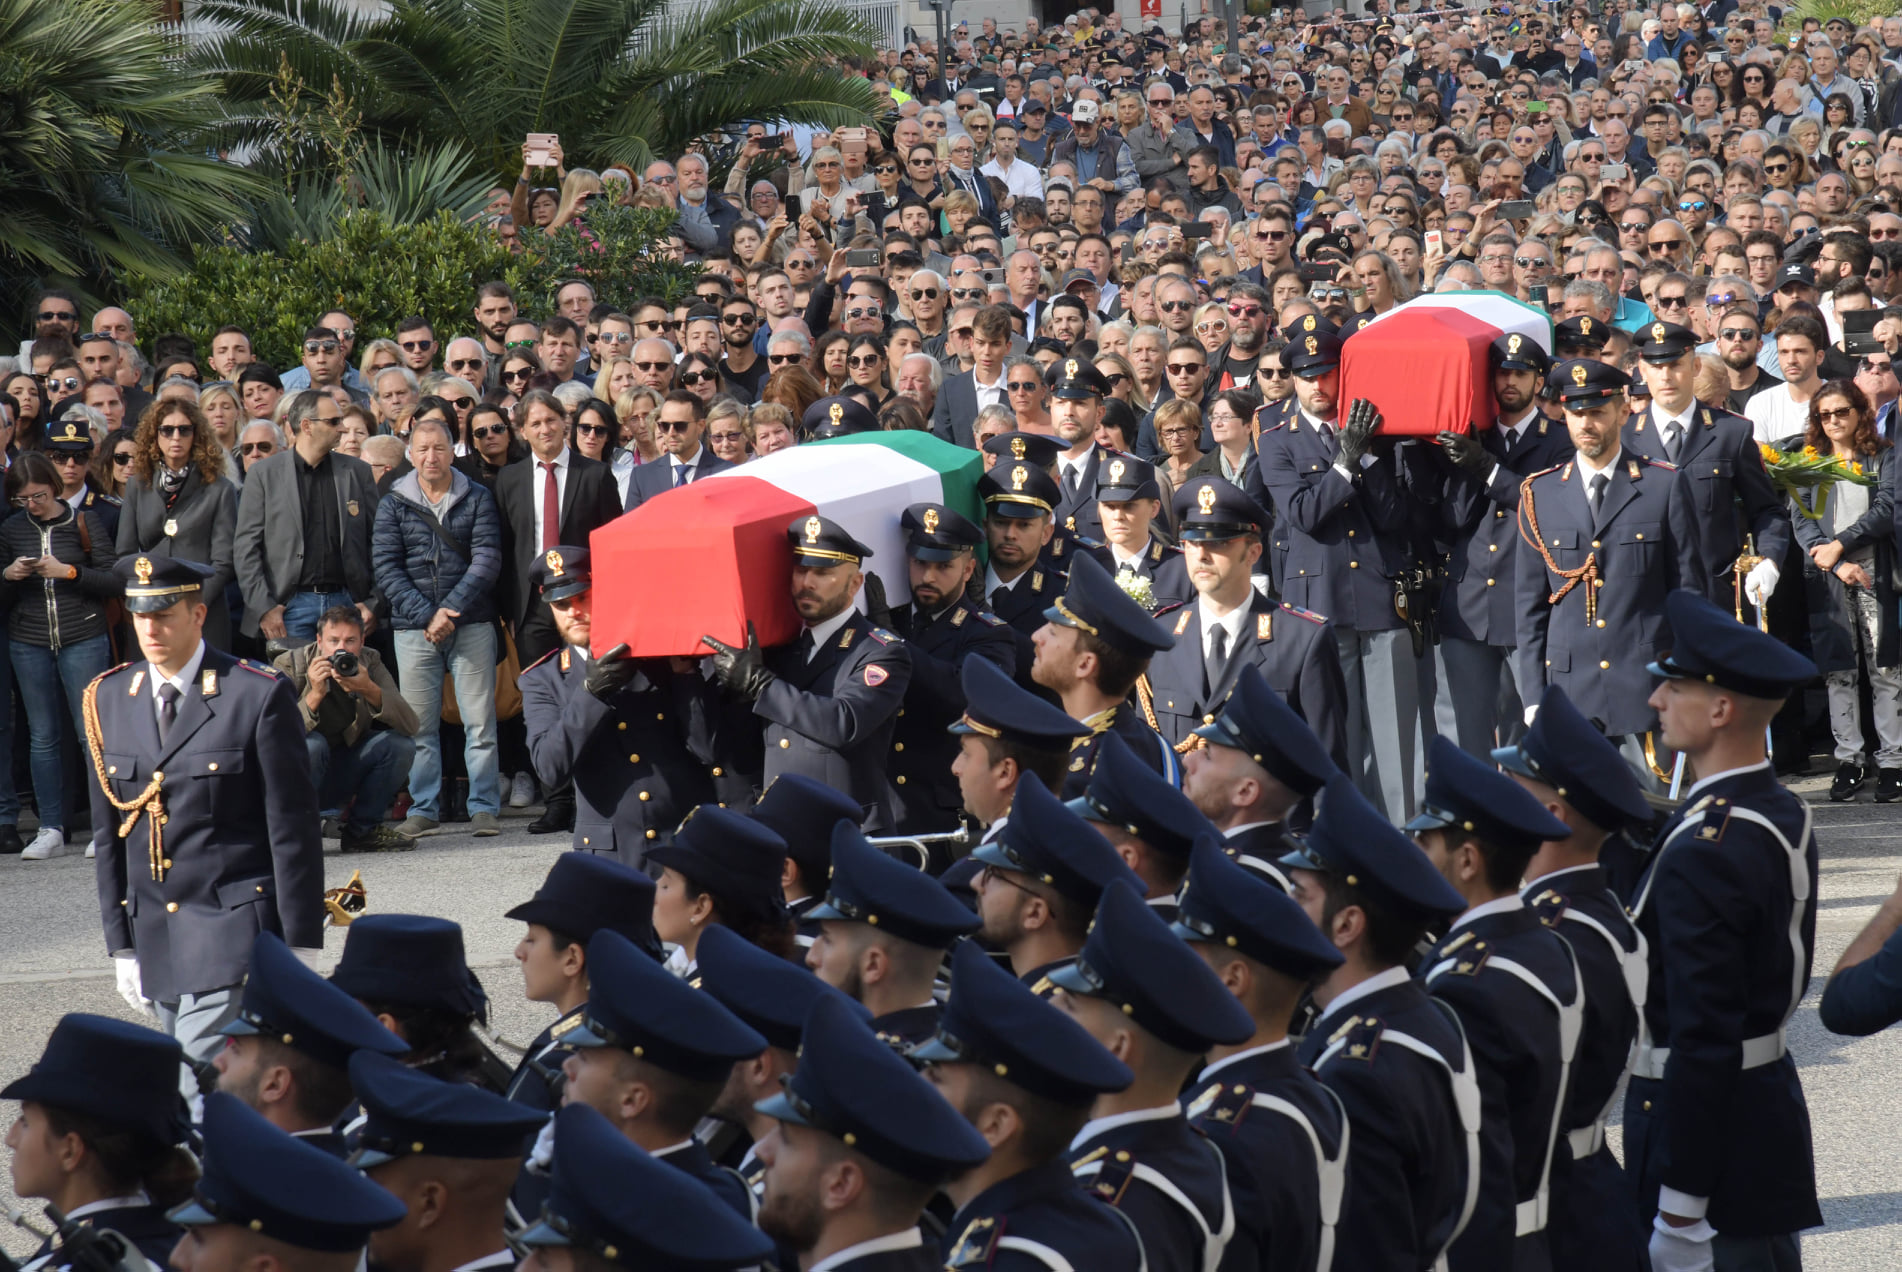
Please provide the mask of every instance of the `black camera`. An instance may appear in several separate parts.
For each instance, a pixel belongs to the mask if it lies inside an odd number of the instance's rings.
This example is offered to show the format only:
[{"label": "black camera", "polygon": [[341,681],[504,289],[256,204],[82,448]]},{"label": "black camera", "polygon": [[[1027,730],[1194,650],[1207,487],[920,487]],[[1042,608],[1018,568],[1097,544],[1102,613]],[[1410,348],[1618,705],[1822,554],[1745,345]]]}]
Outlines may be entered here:
[{"label": "black camera", "polygon": [[348,650],[339,649],[329,656],[329,661],[336,675],[340,678],[348,679],[357,675],[361,666],[361,660],[357,654]]}]

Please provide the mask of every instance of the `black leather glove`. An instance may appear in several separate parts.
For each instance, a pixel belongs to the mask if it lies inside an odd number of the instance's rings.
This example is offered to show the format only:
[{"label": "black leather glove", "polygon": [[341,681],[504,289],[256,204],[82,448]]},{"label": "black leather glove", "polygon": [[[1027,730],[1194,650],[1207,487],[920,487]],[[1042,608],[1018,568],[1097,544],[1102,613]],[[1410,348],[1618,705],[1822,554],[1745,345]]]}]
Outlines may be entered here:
[{"label": "black leather glove", "polygon": [[1360,461],[1367,453],[1374,434],[1383,418],[1370,401],[1357,398],[1350,407],[1346,424],[1340,430],[1338,463],[1352,472],[1357,471]]},{"label": "black leather glove", "polygon": [[864,576],[863,593],[865,601],[867,618],[875,626],[888,629],[893,626],[891,610],[887,599],[882,581],[879,576],[868,571]]},{"label": "black leather glove", "polygon": [[744,648],[736,648],[709,636],[703,636],[702,641],[716,651],[713,666],[716,679],[728,691],[744,701],[754,701],[776,677],[765,667],[753,624],[749,621],[747,627],[747,640]]},{"label": "black leather glove", "polygon": [[599,699],[606,700],[629,683],[637,671],[637,665],[629,655],[629,646],[624,643],[617,645],[591,662],[584,683],[587,692]]},{"label": "black leather glove", "polygon": [[1474,435],[1442,431],[1436,437],[1443,456],[1451,465],[1462,473],[1475,479],[1484,480],[1494,465],[1494,460]]}]

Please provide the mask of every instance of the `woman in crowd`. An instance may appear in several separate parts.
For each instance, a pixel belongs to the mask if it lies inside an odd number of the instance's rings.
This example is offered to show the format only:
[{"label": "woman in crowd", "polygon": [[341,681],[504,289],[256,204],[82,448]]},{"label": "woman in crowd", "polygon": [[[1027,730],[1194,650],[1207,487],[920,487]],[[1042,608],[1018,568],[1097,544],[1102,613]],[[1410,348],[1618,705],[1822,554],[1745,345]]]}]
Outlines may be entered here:
[{"label": "woman in crowd", "polygon": [[882,339],[877,335],[863,334],[852,338],[847,347],[846,367],[849,380],[872,395],[875,406],[881,406],[893,396],[887,379],[885,354]]},{"label": "woman in crowd", "polygon": [[648,850],[646,861],[662,868],[656,882],[653,916],[654,930],[663,942],[678,947],[669,960],[669,968],[693,981],[698,937],[710,925],[726,926],[755,945],[789,959],[798,956],[794,923],[786,911],[780,886],[783,858],[767,854],[709,853],[699,837],[686,832],[692,828],[691,819],[675,842]]},{"label": "woman in crowd", "polygon": [[17,446],[30,449],[36,448],[43,432],[45,400],[38,378],[29,372],[20,371],[7,376],[0,384],[0,391],[11,399],[14,417],[14,441]]},{"label": "woman in crowd", "polygon": [[1226,308],[1220,303],[1210,302],[1201,306],[1194,315],[1194,333],[1204,349],[1212,355],[1226,344],[1229,332],[1229,322]]},{"label": "woman in crowd", "polygon": [[574,410],[572,417],[572,440],[576,451],[589,459],[612,464],[619,449],[616,442],[621,428],[612,407],[607,402],[590,398]]},{"label": "woman in crowd", "polygon": [[122,590],[111,568],[117,557],[110,532],[96,513],[77,513],[62,495],[63,476],[46,455],[29,451],[6,473],[5,490],[17,513],[0,522],[0,555],[9,563],[0,575],[0,603],[7,611],[9,654],[18,691],[26,708],[31,738],[31,772],[41,829],[22,856],[39,861],[63,852],[68,801],[85,796],[66,787],[61,740],[69,722],[74,737],[85,737],[81,707],[84,688],[112,665],[105,604]]},{"label": "woman in crowd", "polygon": [[368,409],[354,403],[342,411],[339,421],[339,435],[335,450],[355,458],[362,458],[363,444],[379,431]]},{"label": "woman in crowd", "polygon": [[123,504],[127,477],[133,457],[133,428],[116,428],[107,434],[93,466],[93,475],[102,491]]},{"label": "woman in crowd", "polygon": [[231,633],[225,586],[235,579],[234,548],[237,490],[223,479],[227,458],[201,407],[187,401],[167,400],[148,406],[132,441],[132,459],[116,542],[117,553],[175,557],[207,564],[215,571],[203,588],[209,611],[203,632],[208,645],[229,650]]},{"label": "woman in crowd", "polygon": [[1195,402],[1173,397],[1156,408],[1153,423],[1158,445],[1164,455],[1157,467],[1174,488],[1179,488],[1189,479],[1191,471],[1203,458],[1199,445],[1202,429],[1201,411]]},{"label": "woman in crowd", "polygon": [[839,393],[849,379],[847,362],[850,338],[843,330],[832,328],[814,340],[808,367],[822,386],[821,397]]},{"label": "woman in crowd", "polygon": [[675,376],[675,386],[696,396],[704,403],[709,403],[722,391],[720,362],[714,357],[697,352],[687,354],[677,365]]},{"label": "woman in crowd", "polygon": [[534,377],[543,373],[544,369],[539,355],[531,348],[513,348],[506,351],[499,377],[499,396],[492,398],[500,405],[511,408],[528,389]]},{"label": "woman in crowd", "polygon": [[[1892,575],[1894,557],[1892,490],[1886,478],[1895,453],[1879,436],[1869,399],[1852,380],[1827,382],[1810,400],[1805,447],[1858,468],[1874,485],[1842,480],[1794,496],[1791,522],[1799,545],[1807,554],[1805,570],[1813,656],[1825,675],[1838,768],[1829,794],[1833,800],[1851,800],[1872,777],[1878,777],[1875,798],[1882,803],[1902,799],[1902,672]],[[1860,697],[1870,694],[1879,746],[1872,766],[1865,748]]]},{"label": "woman in crowd", "polygon": [[359,373],[366,385],[374,385],[376,375],[386,368],[403,365],[401,348],[394,339],[380,338],[369,342],[362,348],[359,358]]},{"label": "woman in crowd", "polygon": [[470,423],[471,452],[455,460],[455,466],[472,479],[493,490],[496,476],[504,466],[529,454],[527,444],[514,435],[506,409],[496,404],[483,402],[472,409]]},{"label": "woman in crowd", "polygon": [[746,430],[754,455],[764,456],[797,444],[797,425],[792,413],[786,406],[776,402],[763,401],[750,408],[747,415]]},{"label": "woman in crowd", "polygon": [[653,423],[662,395],[653,388],[638,384],[613,399],[616,416],[620,427],[619,441],[635,466],[658,459],[660,452],[654,434]]},{"label": "woman in crowd", "polygon": [[233,382],[218,381],[200,390],[198,403],[208,421],[212,434],[226,454],[228,460],[235,462],[235,449],[240,429],[247,418],[239,387]]},{"label": "woman in crowd", "polygon": [[749,458],[751,438],[746,426],[747,408],[732,397],[721,395],[710,404],[707,412],[705,441],[716,456],[729,463],[742,464]]},{"label": "woman in crowd", "polygon": [[826,395],[824,388],[811,372],[799,365],[783,366],[771,374],[761,392],[760,402],[780,404],[789,411],[795,425],[802,421],[806,410]]}]

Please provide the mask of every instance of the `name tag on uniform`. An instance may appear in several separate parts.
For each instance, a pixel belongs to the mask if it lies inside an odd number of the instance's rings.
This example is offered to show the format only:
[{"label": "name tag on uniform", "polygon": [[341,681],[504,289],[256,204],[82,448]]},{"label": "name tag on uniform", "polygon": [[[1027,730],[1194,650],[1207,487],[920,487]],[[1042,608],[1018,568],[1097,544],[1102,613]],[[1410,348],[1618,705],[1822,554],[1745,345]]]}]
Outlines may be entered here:
[{"label": "name tag on uniform", "polygon": [[176,535],[178,531],[178,524],[176,519],[169,519],[164,523],[163,530],[164,534],[168,537],[172,537]]}]

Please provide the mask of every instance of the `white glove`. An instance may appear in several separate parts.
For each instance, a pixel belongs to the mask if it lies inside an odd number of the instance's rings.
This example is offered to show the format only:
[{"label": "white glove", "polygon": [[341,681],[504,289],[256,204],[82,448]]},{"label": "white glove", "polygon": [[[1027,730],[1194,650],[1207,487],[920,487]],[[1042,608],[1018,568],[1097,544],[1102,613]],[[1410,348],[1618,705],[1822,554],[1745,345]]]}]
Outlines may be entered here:
[{"label": "white glove", "polygon": [[1765,559],[1752,568],[1747,575],[1744,589],[1746,597],[1753,605],[1761,607],[1775,590],[1780,578],[1780,570],[1775,562]]},{"label": "white glove", "polygon": [[306,948],[292,947],[293,954],[309,969],[314,972],[318,972],[323,950],[319,948]]},{"label": "white glove", "polygon": [[1530,727],[1534,722],[1539,711],[1539,705],[1535,703],[1525,707],[1524,716],[1524,721],[1527,727]]},{"label": "white glove", "polygon": [[1654,1220],[1654,1230],[1649,1243],[1649,1255],[1652,1272],[1713,1272],[1715,1267],[1713,1241],[1716,1231],[1705,1218],[1685,1227],[1671,1226],[1660,1213]]},{"label": "white glove", "polygon": [[114,958],[116,990],[134,1011],[155,1016],[151,1000],[143,995],[140,969],[136,957]]},{"label": "white glove", "polygon": [[539,1132],[527,1160],[528,1165],[542,1172],[547,1172],[551,1167],[555,1135],[555,1118],[551,1115]]}]

